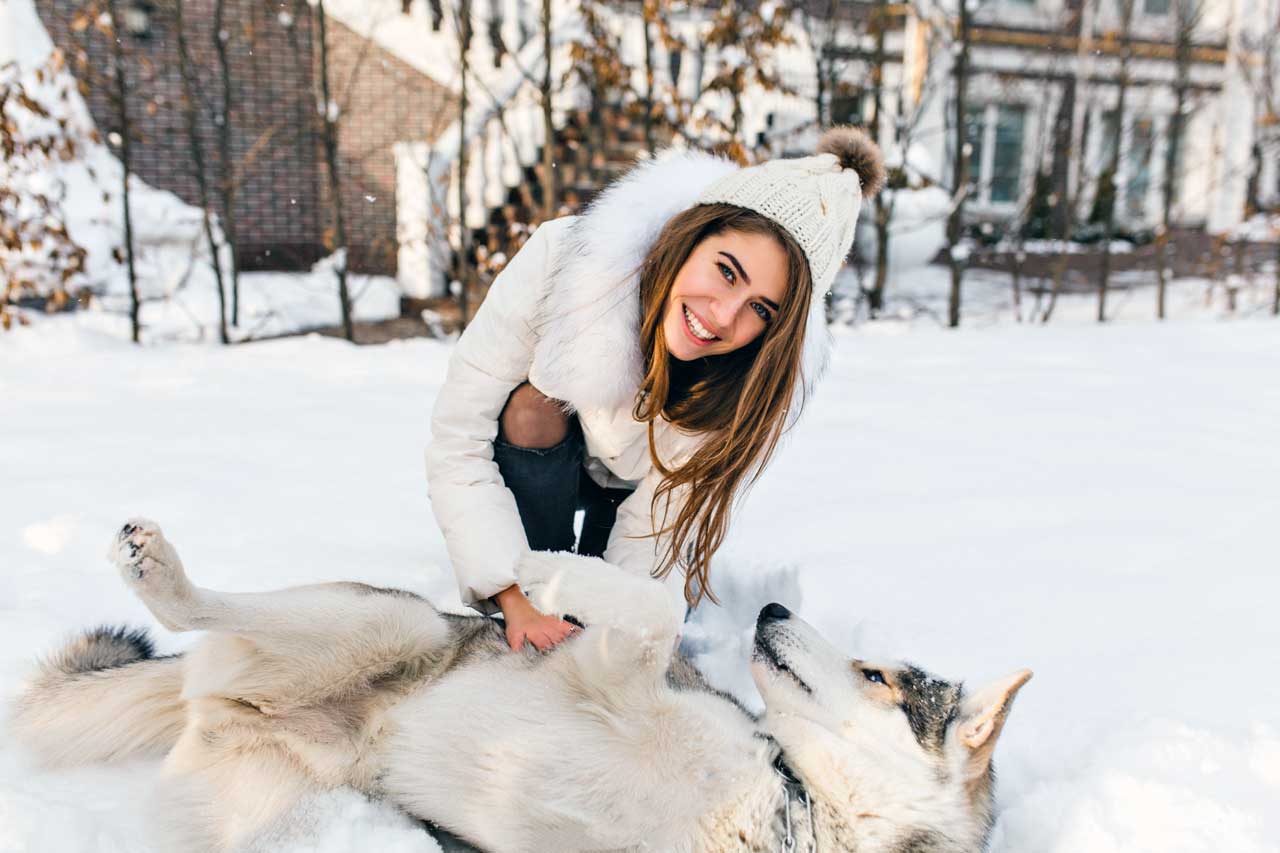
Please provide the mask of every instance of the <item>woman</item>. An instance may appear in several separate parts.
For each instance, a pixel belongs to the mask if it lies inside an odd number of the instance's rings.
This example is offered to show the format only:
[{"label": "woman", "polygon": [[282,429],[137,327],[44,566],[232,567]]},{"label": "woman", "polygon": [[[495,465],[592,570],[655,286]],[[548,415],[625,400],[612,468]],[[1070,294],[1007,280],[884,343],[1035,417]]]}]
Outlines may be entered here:
[{"label": "woman", "polygon": [[543,651],[567,636],[573,626],[535,610],[516,584],[515,565],[528,550],[572,550],[574,511],[585,510],[578,554],[599,556],[628,570],[664,578],[680,613],[709,593],[708,563],[725,535],[734,497],[759,474],[825,365],[829,344],[821,303],[851,246],[861,199],[876,193],[884,177],[879,152],[862,131],[841,127],[825,134],[815,156],[744,167],[705,154],[681,153],[640,165],[601,194],[584,214],[543,223],[501,273],[455,350],[434,410],[426,465],[433,510],[444,535],[464,602],[486,613],[502,609],[509,644],[517,650],[527,641]]}]

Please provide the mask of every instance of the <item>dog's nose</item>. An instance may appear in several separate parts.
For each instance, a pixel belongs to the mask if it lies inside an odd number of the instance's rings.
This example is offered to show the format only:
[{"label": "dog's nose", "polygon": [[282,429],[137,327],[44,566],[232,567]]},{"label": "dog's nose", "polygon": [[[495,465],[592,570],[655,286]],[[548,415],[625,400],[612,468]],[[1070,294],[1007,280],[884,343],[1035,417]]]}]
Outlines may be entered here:
[{"label": "dog's nose", "polygon": [[778,603],[774,602],[765,606],[760,612],[759,617],[759,621],[770,620],[783,620],[791,617],[791,612],[784,606]]}]

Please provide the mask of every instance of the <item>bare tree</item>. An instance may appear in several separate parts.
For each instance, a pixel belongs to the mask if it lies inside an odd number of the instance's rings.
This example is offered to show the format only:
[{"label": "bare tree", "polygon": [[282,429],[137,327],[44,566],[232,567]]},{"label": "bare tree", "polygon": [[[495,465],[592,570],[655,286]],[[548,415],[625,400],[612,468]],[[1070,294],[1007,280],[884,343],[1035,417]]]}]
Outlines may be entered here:
[{"label": "bare tree", "polygon": [[132,140],[133,130],[129,112],[128,97],[129,86],[126,76],[123,39],[116,0],[107,0],[107,9],[110,19],[110,30],[112,66],[115,88],[111,98],[114,111],[119,124],[118,154],[122,169],[122,196],[125,256],[130,293],[130,308],[131,336],[134,343],[140,343],[140,300],[135,263],[134,243],[129,181],[132,171]]},{"label": "bare tree", "polygon": [[224,344],[228,343],[226,294],[224,284],[219,243],[215,238],[212,220],[210,192],[207,175],[207,161],[198,121],[199,88],[186,32],[185,9],[185,0],[174,0],[174,6],[179,64],[183,87],[183,111],[202,211],[202,221],[218,292],[219,313],[218,322],[220,339]]},{"label": "bare tree", "polygon": [[347,271],[349,246],[344,211],[338,150],[339,109],[331,93],[329,51],[327,32],[327,18],[323,0],[318,0],[316,7],[319,43],[322,128],[322,137],[328,182],[330,213],[334,229],[334,248],[336,255],[335,273],[337,278],[344,337],[349,341],[354,341],[351,297],[349,292]]},{"label": "bare tree", "polygon": [[645,90],[642,97],[643,111],[643,126],[646,150],[652,158],[656,148],[654,132],[655,88],[654,46],[652,29],[654,21],[658,14],[658,0],[642,0],[642,18],[641,22],[643,38]]},{"label": "bare tree", "polygon": [[948,259],[951,275],[951,282],[948,304],[948,327],[959,327],[961,316],[962,283],[967,256],[961,246],[964,235],[964,210],[966,198],[970,190],[970,161],[971,145],[967,138],[967,94],[970,56],[971,26],[969,3],[965,0],[958,3],[957,39],[953,73],[954,79],[954,186],[951,210],[947,223]]},{"label": "bare tree", "polygon": [[[702,92],[727,96],[730,104],[728,120],[711,108],[702,118],[702,123],[712,125],[714,131],[722,135],[719,147],[726,153],[744,163],[748,158],[749,143],[743,136],[744,102],[748,89],[794,94],[786,84],[774,60],[776,49],[792,42],[785,29],[786,8],[754,3],[745,4],[725,1],[715,8],[701,43],[719,58],[716,70],[702,88]],[[735,55],[732,62],[726,57]]]},{"label": "bare tree", "polygon": [[[875,41],[874,58],[871,64],[872,96],[872,115],[868,123],[872,138],[880,143],[883,126],[884,78],[886,63],[885,41],[889,22],[888,16],[889,6],[888,0],[876,0],[872,26]],[[890,221],[892,214],[887,193],[877,193],[874,202],[874,222],[877,252],[875,272],[872,287],[868,293],[868,311],[873,318],[879,314],[883,307],[889,268]],[[905,169],[905,149],[903,155]]]},{"label": "bare tree", "polygon": [[231,325],[239,325],[239,254],[238,225],[236,209],[237,185],[233,143],[233,111],[234,94],[229,52],[230,35],[225,18],[226,0],[215,0],[212,39],[220,70],[219,76],[221,108],[215,120],[218,131],[219,175],[219,191],[221,198],[223,232],[231,248],[230,259],[230,272],[232,300],[231,313]]},{"label": "bare tree", "polygon": [[831,98],[841,74],[837,48],[840,23],[839,13],[841,5],[838,0],[794,0],[795,14],[811,48],[814,64],[815,90],[815,121],[820,128],[832,124]]},{"label": "bare tree", "polygon": [[578,9],[582,25],[583,37],[569,42],[570,65],[565,80],[576,79],[589,94],[590,108],[587,119],[591,137],[592,151],[602,153],[606,150],[608,125],[614,118],[618,107],[625,107],[626,101],[635,95],[630,90],[632,70],[623,58],[621,39],[612,27],[606,7],[595,0],[579,0]]},{"label": "bare tree", "polygon": [[1115,234],[1117,200],[1118,196],[1117,178],[1123,145],[1127,99],[1131,82],[1130,77],[1132,53],[1132,28],[1135,0],[1118,0],[1120,19],[1119,65],[1116,77],[1117,95],[1115,114],[1115,134],[1110,159],[1099,179],[1095,207],[1104,226],[1098,287],[1097,323],[1106,322],[1106,306],[1111,266],[1111,243]]},{"label": "bare tree", "polygon": [[[1054,220],[1053,176],[1051,168],[1045,169],[1044,154],[1048,150],[1055,162],[1061,159],[1063,153],[1059,150],[1063,137],[1060,124],[1069,112],[1071,98],[1066,93],[1070,83],[1063,86],[1063,95],[1056,116],[1051,117],[1049,110],[1043,111],[1034,139],[1036,169],[1032,181],[1032,191],[1019,203],[1016,214],[1010,222],[1010,229],[1014,235],[1014,249],[1012,255],[1012,295],[1014,316],[1017,322],[1024,321],[1022,277],[1028,237],[1043,238],[1049,236]],[[1047,80],[1042,84],[1040,98],[1043,103],[1049,103],[1051,83]]]},{"label": "bare tree", "polygon": [[[646,43],[645,68],[645,91],[639,96],[645,110],[645,145],[651,156],[656,152],[659,138],[668,141],[672,138],[685,136],[693,103],[682,94],[679,83],[684,53],[689,47],[672,25],[672,13],[677,3],[672,0],[644,0],[643,11]],[[659,87],[655,54],[658,44],[665,50],[667,62],[667,81]]]},{"label": "bare tree", "polygon": [[1068,247],[1085,195],[1085,188],[1093,178],[1089,175],[1087,154],[1090,144],[1090,115],[1087,83],[1092,77],[1091,71],[1095,50],[1092,34],[1093,18],[1100,4],[1097,0],[1082,0],[1069,22],[1069,26],[1079,42],[1074,58],[1068,54],[1063,58],[1072,60],[1058,119],[1055,125],[1055,147],[1054,170],[1057,175],[1055,186],[1056,204],[1055,208],[1056,236],[1059,248],[1057,258],[1052,268],[1051,287],[1046,306],[1038,319],[1044,325],[1051,320],[1066,277],[1069,258]]},{"label": "bare tree", "polygon": [[[471,241],[467,218],[468,198],[466,188],[468,161],[467,117],[469,104],[468,95],[468,80],[470,75],[469,52],[472,34],[471,0],[458,0],[455,22],[458,41],[460,69],[458,178],[457,184],[459,221],[459,246],[455,254],[456,278],[459,284],[458,300],[460,315],[460,329],[465,329],[469,319],[468,293],[470,282],[470,259]],[[547,152],[552,146],[554,137],[548,134],[544,151],[544,165],[548,162]],[[550,26],[549,2],[544,0],[545,25]],[[550,35],[547,29],[544,38],[544,47],[549,48]],[[550,101],[549,96],[544,102],[544,110],[549,110]],[[549,51],[545,58],[549,70],[551,57]],[[551,175],[549,169],[544,180]]]},{"label": "bare tree", "polygon": [[1156,317],[1161,320],[1165,318],[1169,257],[1171,218],[1177,176],[1181,165],[1179,158],[1183,134],[1192,55],[1192,40],[1202,20],[1204,12],[1203,0],[1174,0],[1175,50],[1175,106],[1169,121],[1163,172],[1161,225],[1156,243],[1156,268],[1157,284]]},{"label": "bare tree", "polygon": [[[1265,158],[1275,163],[1280,162],[1280,4],[1273,1],[1264,7],[1262,31],[1246,35],[1247,46],[1256,61],[1242,64],[1253,92],[1255,104],[1255,140],[1252,152],[1253,168],[1249,181],[1246,203],[1247,213],[1269,210],[1273,215],[1280,214],[1280,188],[1273,187],[1269,198],[1264,201],[1262,185]],[[1273,315],[1280,316],[1280,230],[1273,225],[1272,231],[1275,238],[1274,277],[1271,311]]]},{"label": "bare tree", "polygon": [[[554,124],[552,101],[553,90],[552,73],[552,0],[542,0],[543,59],[544,63],[540,92],[544,131],[544,142],[542,150],[542,213],[544,221],[554,218],[556,208],[554,166],[556,130]],[[461,62],[464,80],[463,86],[464,100],[461,114],[465,117],[465,77],[467,65],[465,42],[460,33],[460,42],[463,46]],[[469,7],[469,0],[460,1]]]}]

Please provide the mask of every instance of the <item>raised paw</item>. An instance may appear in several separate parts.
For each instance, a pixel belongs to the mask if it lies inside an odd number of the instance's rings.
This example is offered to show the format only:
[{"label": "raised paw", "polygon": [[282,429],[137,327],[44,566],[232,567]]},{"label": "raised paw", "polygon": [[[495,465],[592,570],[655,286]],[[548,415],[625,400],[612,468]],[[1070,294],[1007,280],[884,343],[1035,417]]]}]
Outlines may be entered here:
[{"label": "raised paw", "polygon": [[175,549],[165,537],[157,524],[147,519],[132,518],[123,525],[109,549],[108,557],[119,569],[125,581],[146,597],[184,598],[191,588]]}]

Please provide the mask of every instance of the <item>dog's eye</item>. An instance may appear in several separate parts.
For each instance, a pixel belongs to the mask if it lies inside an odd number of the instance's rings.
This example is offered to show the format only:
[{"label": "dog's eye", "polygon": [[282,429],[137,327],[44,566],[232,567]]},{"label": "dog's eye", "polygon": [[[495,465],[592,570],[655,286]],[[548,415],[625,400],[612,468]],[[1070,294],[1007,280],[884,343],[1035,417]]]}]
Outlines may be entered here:
[{"label": "dog's eye", "polygon": [[879,670],[865,669],[861,672],[868,681],[879,684],[886,684],[883,673]]}]

